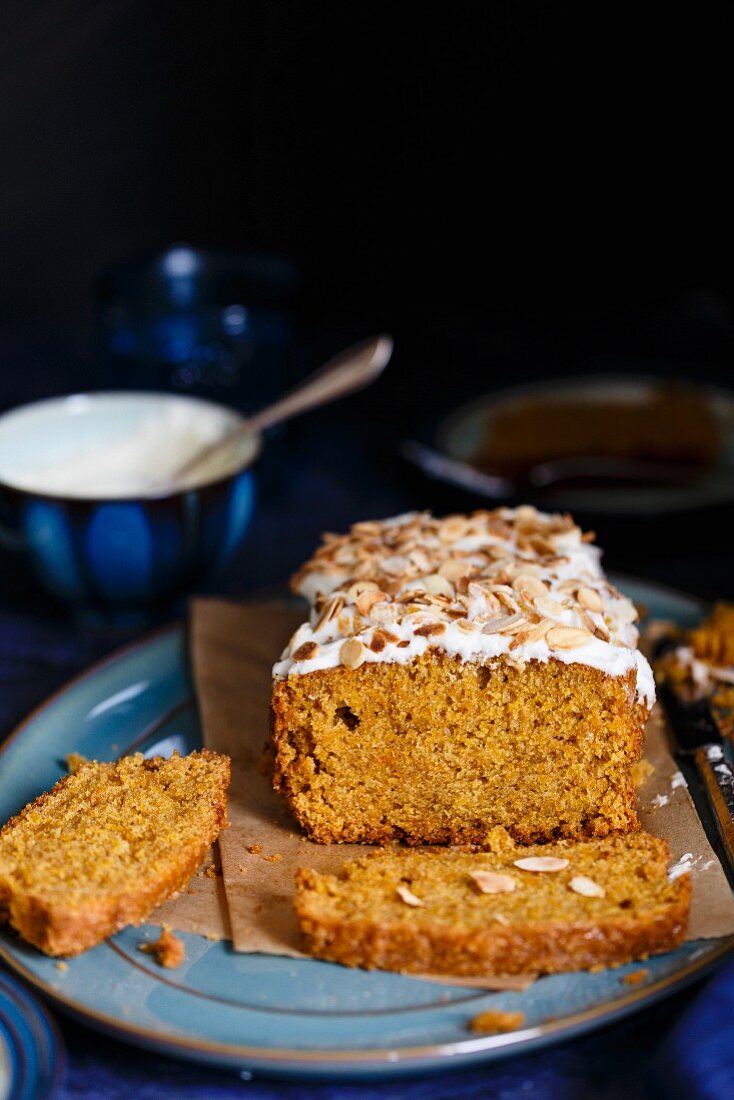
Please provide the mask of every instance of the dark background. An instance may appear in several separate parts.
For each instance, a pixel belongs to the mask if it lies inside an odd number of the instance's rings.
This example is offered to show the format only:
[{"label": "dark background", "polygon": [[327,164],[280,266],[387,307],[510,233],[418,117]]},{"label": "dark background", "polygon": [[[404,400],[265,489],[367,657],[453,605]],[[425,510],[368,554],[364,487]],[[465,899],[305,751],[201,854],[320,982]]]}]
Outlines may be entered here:
[{"label": "dark background", "polygon": [[[396,456],[399,439],[419,433],[460,400],[516,381],[594,371],[649,372],[728,384],[732,349],[732,272],[729,82],[732,12],[729,4],[670,5],[465,3],[437,5],[252,0],[206,3],[129,0],[12,0],[3,5],[0,82],[0,409],[41,396],[101,384],[92,285],[103,266],[183,240],[202,246],[272,250],[293,260],[301,274],[301,289],[293,303],[298,335],[289,368],[296,377],[352,338],[384,328],[395,334],[397,350],[388,374],[370,393],[318,414],[286,435],[300,463],[305,432],[320,430],[308,453],[323,450],[318,500],[333,499],[332,527],[394,505],[377,483],[402,485],[406,503],[453,505],[410,482]],[[599,529],[610,564],[714,595],[731,594],[727,512],[699,531],[685,520],[665,536],[648,529],[631,534]],[[259,579],[276,582],[311,549],[322,517],[302,498],[302,532]],[[269,501],[276,498],[281,474],[272,474],[267,455],[262,467]],[[703,551],[716,557],[713,569],[694,558]],[[369,467],[376,491],[361,493]],[[359,476],[347,476],[345,447]]]}]

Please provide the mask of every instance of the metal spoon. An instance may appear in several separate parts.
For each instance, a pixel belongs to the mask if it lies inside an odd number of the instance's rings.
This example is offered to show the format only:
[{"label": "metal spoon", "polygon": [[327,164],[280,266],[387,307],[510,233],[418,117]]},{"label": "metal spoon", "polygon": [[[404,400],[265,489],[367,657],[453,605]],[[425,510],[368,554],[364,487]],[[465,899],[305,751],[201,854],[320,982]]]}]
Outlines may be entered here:
[{"label": "metal spoon", "polygon": [[352,346],[336,356],[277,401],[243,421],[233,430],[218,440],[196,452],[162,481],[155,482],[150,486],[158,491],[175,491],[184,482],[192,484],[202,480],[202,475],[215,469],[223,471],[231,465],[224,460],[245,437],[256,435],[267,428],[366,387],[380,375],[390,360],[394,346],[391,336],[382,334]]},{"label": "metal spoon", "polygon": [[624,480],[678,487],[690,485],[700,476],[700,468],[645,459],[619,459],[591,456],[581,456],[538,463],[527,471],[520,481],[482,471],[463,461],[453,458],[415,441],[409,440],[402,445],[401,451],[404,456],[431,478],[450,482],[478,495],[500,500],[519,495],[529,490],[551,488],[557,483],[573,477],[613,481]]}]

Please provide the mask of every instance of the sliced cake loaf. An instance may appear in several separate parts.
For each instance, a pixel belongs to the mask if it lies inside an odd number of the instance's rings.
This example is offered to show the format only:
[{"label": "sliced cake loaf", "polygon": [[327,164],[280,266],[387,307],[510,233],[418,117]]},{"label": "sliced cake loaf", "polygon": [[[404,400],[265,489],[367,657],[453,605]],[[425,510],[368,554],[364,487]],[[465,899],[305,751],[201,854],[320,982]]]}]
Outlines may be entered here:
[{"label": "sliced cake loaf", "polygon": [[386,849],[344,864],[338,875],[323,875],[306,868],[297,873],[296,909],[308,953],[351,966],[411,972],[477,976],[558,972],[614,966],[676,948],[684,937],[690,901],[689,875],[668,881],[668,844],[640,831],[629,835],[524,848],[510,845],[501,853],[427,849]]},{"label": "sliced cake loaf", "polygon": [[208,849],[226,824],[227,789],[230,777],[230,758],[205,750],[181,757],[145,759],[140,753],[112,763],[76,762],[76,770],[23,809],[0,830],[0,919],[9,923],[24,939],[49,955],[74,955],[91,947],[127,924],[142,924],[154,907],[181,890],[203,861]]}]

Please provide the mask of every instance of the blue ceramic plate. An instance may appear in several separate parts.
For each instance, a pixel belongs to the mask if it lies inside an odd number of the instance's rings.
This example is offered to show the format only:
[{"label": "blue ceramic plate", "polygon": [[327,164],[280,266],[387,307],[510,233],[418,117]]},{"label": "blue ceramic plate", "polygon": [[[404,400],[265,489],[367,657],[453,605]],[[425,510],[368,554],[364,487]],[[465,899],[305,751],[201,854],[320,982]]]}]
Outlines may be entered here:
[{"label": "blue ceramic plate", "polygon": [[[128,930],[70,962],[66,971],[6,933],[0,936],[0,956],[58,1007],[98,1029],[149,1049],[251,1074],[301,1078],[388,1076],[473,1065],[573,1036],[650,1004],[717,964],[734,945],[734,941],[699,941],[647,962],[645,982],[631,988],[623,978],[635,965],[599,974],[580,973],[542,978],[524,993],[490,993],[417,980],[395,974],[352,970],[323,962],[234,953],[227,944],[185,934],[186,960],[176,971],[164,971],[136,950],[142,931]],[[183,628],[176,627],[128,649],[85,674],[30,716],[7,743],[2,760],[0,815],[2,821],[61,776],[68,751],[107,760],[137,749],[152,754],[199,747],[200,729],[190,681]],[[699,604],[688,598],[638,582],[622,581],[621,586],[655,615],[690,623],[700,614]],[[523,1012],[527,1025],[512,1034],[469,1038],[468,1019],[488,1007]]]},{"label": "blue ceramic plate", "polygon": [[0,1100],[49,1100],[56,1092],[63,1076],[65,1061],[62,1045],[55,1025],[44,1008],[17,982],[0,970]]}]

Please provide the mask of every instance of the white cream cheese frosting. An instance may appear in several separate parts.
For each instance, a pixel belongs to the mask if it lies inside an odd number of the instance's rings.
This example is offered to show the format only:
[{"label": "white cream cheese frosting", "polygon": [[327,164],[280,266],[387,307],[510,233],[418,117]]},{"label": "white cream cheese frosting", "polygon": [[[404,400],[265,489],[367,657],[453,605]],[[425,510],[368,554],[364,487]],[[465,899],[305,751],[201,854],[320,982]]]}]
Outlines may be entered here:
[{"label": "white cream cheese frosting", "polygon": [[481,663],[502,656],[518,664],[552,659],[592,667],[621,678],[634,669],[637,701],[651,709],[656,694],[649,663],[638,650],[635,606],[609,583],[600,566],[600,552],[568,516],[546,514],[524,505],[438,519],[426,512],[355,524],[347,535],[326,535],[322,546],[293,579],[293,589],[311,602],[311,617],[294,634],[272,673],[279,679],[343,665],[353,669],[366,662],[408,662],[432,648],[462,660]]}]

